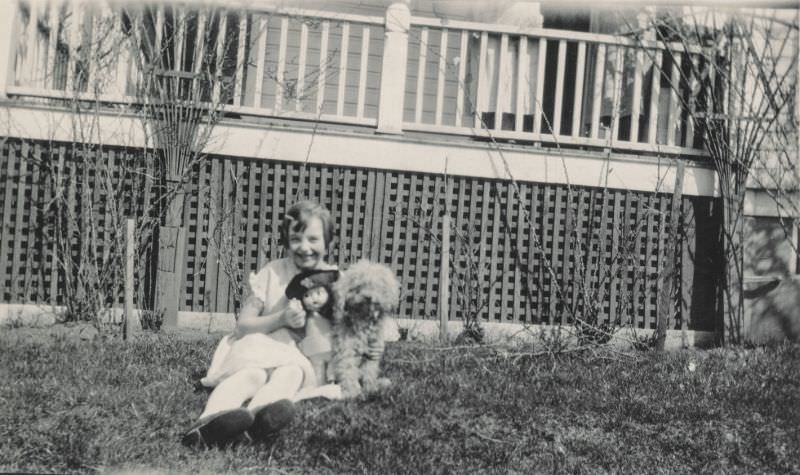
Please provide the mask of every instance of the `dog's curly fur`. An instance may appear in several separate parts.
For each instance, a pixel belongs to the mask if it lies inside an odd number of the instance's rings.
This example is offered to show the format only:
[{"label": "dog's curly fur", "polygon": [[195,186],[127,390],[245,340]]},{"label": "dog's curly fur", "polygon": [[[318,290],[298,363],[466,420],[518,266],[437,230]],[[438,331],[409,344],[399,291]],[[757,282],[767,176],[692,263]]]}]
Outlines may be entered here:
[{"label": "dog's curly fur", "polygon": [[385,345],[383,339],[383,324],[384,318],[394,313],[398,305],[400,286],[394,272],[385,265],[361,260],[342,273],[339,279],[334,285],[336,300],[334,313],[332,366],[335,379],[341,385],[343,396],[350,398],[375,391],[390,384],[388,379],[379,377],[381,360]]}]

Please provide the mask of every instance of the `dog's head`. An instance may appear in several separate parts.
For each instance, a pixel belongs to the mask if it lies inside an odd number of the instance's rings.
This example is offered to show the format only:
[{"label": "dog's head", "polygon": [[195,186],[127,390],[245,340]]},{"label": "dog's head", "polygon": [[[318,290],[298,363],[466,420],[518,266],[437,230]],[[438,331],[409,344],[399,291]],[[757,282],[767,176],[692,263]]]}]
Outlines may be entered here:
[{"label": "dog's head", "polygon": [[400,286],[394,272],[386,265],[375,263],[365,260],[361,260],[351,266],[341,274],[340,278],[334,285],[337,309],[336,316],[337,320],[352,327],[356,326],[360,327],[378,323],[385,316],[395,312],[398,304]]}]

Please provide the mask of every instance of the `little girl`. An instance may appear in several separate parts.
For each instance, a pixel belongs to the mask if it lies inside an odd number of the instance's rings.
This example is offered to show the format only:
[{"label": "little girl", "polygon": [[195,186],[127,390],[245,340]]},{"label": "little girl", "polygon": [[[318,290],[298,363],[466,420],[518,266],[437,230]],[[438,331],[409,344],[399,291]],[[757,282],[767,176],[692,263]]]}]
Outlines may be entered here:
[{"label": "little girl", "polygon": [[293,403],[301,389],[316,386],[318,378],[310,362],[297,347],[293,335],[306,325],[306,312],[297,301],[290,302],[286,295],[287,287],[294,277],[303,272],[336,270],[335,266],[327,264],[325,260],[333,235],[333,226],[329,211],[324,207],[312,201],[300,201],[289,209],[281,226],[281,239],[286,251],[286,257],[271,262],[250,277],[251,294],[242,306],[235,333],[221,342],[213,358],[207,375],[201,382],[207,386],[215,386],[198,421],[183,437],[183,444],[190,445],[201,443],[213,445],[224,444],[247,432],[252,439],[267,440],[292,421],[295,411]]}]

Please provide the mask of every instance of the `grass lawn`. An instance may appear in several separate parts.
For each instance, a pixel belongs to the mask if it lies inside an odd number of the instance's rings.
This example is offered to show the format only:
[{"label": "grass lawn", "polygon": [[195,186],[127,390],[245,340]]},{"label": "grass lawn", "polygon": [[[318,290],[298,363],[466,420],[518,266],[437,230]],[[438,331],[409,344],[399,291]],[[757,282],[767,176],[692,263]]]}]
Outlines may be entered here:
[{"label": "grass lawn", "polygon": [[63,337],[33,337],[18,330],[5,330],[0,337],[0,472],[37,472],[138,471],[180,473],[561,473],[691,473],[800,473],[800,345],[761,349],[742,349],[623,355],[609,351],[560,355],[554,358],[522,356],[485,347],[443,349],[408,341],[389,344],[385,360],[386,373],[395,383],[393,388],[363,401],[301,403],[301,416],[272,447],[243,445],[221,450],[191,450],[180,445],[180,436],[201,410],[207,395],[193,390],[194,382],[204,371],[218,337],[150,334],[129,343],[100,339],[85,341]]}]

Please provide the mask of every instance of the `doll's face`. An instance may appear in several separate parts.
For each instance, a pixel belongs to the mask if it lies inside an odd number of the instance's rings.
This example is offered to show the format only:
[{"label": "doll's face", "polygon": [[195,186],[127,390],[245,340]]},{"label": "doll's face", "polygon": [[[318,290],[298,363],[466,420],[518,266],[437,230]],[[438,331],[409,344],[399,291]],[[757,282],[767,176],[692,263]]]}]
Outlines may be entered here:
[{"label": "doll's face", "polygon": [[309,290],[304,294],[303,303],[306,310],[311,310],[318,311],[328,302],[329,296],[327,289],[322,286],[318,286]]}]

